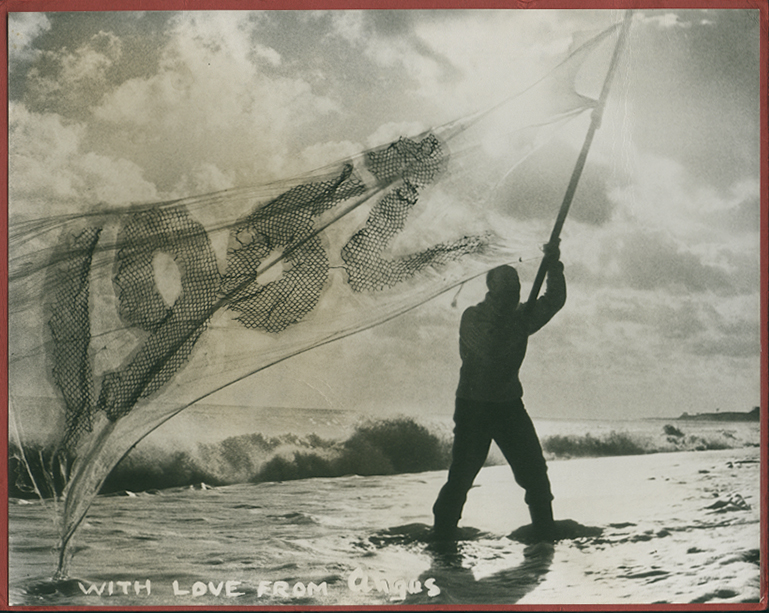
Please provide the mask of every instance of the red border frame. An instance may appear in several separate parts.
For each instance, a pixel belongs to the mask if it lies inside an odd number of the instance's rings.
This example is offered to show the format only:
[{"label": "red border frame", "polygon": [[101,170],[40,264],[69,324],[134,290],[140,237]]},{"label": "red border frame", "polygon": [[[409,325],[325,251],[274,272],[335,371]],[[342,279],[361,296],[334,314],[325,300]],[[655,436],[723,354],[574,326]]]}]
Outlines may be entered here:
[{"label": "red border frame", "polygon": [[[769,472],[766,467],[769,456],[769,224],[769,92],[767,85],[769,70],[769,0],[435,0],[0,0],[0,12],[4,21],[0,34],[0,97],[6,101],[6,113],[0,124],[0,149],[5,163],[0,164],[0,183],[6,188],[0,190],[0,319],[3,325],[0,341],[0,401],[7,410],[0,412],[0,429],[8,433],[8,227],[8,120],[7,13],[13,12],[95,11],[114,10],[132,11],[225,10],[402,9],[456,9],[463,8],[486,9],[696,9],[757,9],[760,13],[760,52],[761,172],[760,192],[761,212],[761,412],[761,486],[760,599],[758,603],[611,605],[428,605],[416,607],[421,610],[484,611],[670,611],[769,611],[769,571],[767,565],[769,533],[767,522],[769,518]],[[160,610],[165,611],[197,610],[204,611],[353,611],[405,611],[401,605],[366,606],[362,607],[332,606],[305,607],[288,605],[279,607],[243,606],[195,607],[191,606],[135,607],[120,607],[119,610],[132,611]],[[8,505],[0,503],[0,609],[17,611],[82,611],[81,607],[8,606]],[[7,436],[0,436],[0,470],[7,476]],[[0,501],[8,501],[7,479],[0,479]],[[115,611],[117,607],[93,606],[88,611]]]},{"label": "red border frame", "polygon": [[5,0],[2,12],[106,11],[133,11],[154,10],[158,11],[227,10],[295,10],[416,9],[613,9],[617,10],[634,9],[760,9],[765,22],[767,14],[767,4],[765,0],[480,0],[473,1],[469,0]]}]

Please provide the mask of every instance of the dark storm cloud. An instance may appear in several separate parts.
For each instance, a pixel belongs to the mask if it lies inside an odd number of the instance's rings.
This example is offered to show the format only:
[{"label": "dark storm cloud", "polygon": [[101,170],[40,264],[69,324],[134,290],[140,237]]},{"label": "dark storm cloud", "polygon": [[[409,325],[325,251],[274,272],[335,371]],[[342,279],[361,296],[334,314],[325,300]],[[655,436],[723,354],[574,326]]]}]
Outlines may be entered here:
[{"label": "dark storm cloud", "polygon": [[678,341],[684,341],[696,338],[708,329],[699,304],[690,299],[676,305],[656,304],[649,300],[636,299],[627,299],[619,304],[611,303],[598,305],[597,310],[603,318],[610,321],[639,324],[656,330],[655,336]]},{"label": "dark storm cloud", "polygon": [[714,308],[710,302],[687,300],[677,307],[659,306],[652,310],[652,322],[656,324],[659,332],[663,338],[684,341],[684,348],[693,354],[709,356],[724,356],[737,358],[758,356],[760,349],[760,326],[755,318],[746,319],[733,313],[725,316]]},{"label": "dark storm cloud", "polygon": [[735,291],[735,285],[730,275],[722,269],[714,266],[703,264],[698,256],[690,252],[680,250],[675,244],[658,233],[647,232],[624,237],[618,256],[621,277],[627,285],[634,289],[645,290],[663,289],[675,292],[691,291],[697,293],[711,291],[719,295],[726,295]]},{"label": "dark storm cloud", "polygon": [[676,304],[657,304],[651,298],[647,300],[636,298],[626,300],[618,304],[598,304],[597,311],[604,320],[642,325],[646,341],[655,344],[673,342],[680,349],[691,354],[702,356],[724,356],[736,358],[752,358],[758,355],[760,348],[759,323],[753,318],[748,319],[737,314],[723,315],[708,302],[694,297],[685,299]]}]

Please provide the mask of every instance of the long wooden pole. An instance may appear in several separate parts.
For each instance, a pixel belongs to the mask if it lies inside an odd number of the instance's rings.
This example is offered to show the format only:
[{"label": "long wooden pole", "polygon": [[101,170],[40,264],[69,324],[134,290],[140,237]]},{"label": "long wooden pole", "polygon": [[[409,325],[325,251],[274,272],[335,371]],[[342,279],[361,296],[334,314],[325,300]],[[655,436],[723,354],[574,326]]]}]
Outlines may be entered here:
[{"label": "long wooden pole", "polygon": [[[599,97],[591,116],[591,122],[565,194],[563,201],[551,234],[548,244],[553,245],[557,244],[563,225],[567,216],[581,176],[593,138],[601,123],[603,112],[613,77],[617,67],[619,58],[631,24],[633,11],[628,9],[625,14],[622,27],[613,54],[610,66]],[[539,294],[550,262],[546,254],[541,262],[531,290],[526,307],[531,309]]]}]

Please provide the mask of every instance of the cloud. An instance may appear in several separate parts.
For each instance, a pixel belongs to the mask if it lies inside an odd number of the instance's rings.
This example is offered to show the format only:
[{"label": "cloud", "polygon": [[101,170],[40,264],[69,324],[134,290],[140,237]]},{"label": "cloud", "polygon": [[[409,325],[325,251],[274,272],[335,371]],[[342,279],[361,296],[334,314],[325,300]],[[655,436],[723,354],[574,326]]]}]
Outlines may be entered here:
[{"label": "cloud", "polygon": [[710,291],[724,295],[733,292],[735,288],[730,276],[722,269],[715,266],[703,264],[696,255],[679,247],[672,241],[660,233],[639,233],[624,237],[618,256],[621,277],[631,288],[646,290],[664,288],[671,291],[705,292]]},{"label": "cloud", "polygon": [[617,223],[598,232],[589,232],[582,226],[572,225],[565,234],[563,248],[572,278],[577,282],[591,289],[609,286],[654,292],[662,292],[677,296],[699,294],[711,300],[722,299],[735,295],[756,296],[759,290],[759,264],[757,239],[752,250],[743,244],[688,242],[671,232]]},{"label": "cloud", "polygon": [[280,54],[263,45],[254,47],[251,40],[259,23],[231,13],[209,20],[195,13],[178,17],[161,54],[160,70],[151,76],[127,80],[106,95],[94,112],[101,138],[107,146],[126,151],[130,158],[147,167],[149,175],[161,191],[174,195],[188,195],[173,192],[200,163],[214,165],[240,185],[258,183],[308,170],[302,163],[303,159],[317,160],[310,152],[305,158],[294,153],[301,149],[307,125],[335,112],[336,106],[331,99],[315,95],[310,84],[300,78],[287,78],[270,72],[280,61]]},{"label": "cloud", "polygon": [[92,79],[102,80],[106,69],[119,59],[121,54],[121,40],[110,32],[100,31],[91,38],[89,45],[78,48],[75,53],[65,53],[61,55],[62,72],[61,76],[62,80],[69,80],[80,82]]},{"label": "cloud", "polygon": [[631,145],[626,154],[626,173],[633,179],[612,189],[609,197],[618,204],[624,218],[653,231],[667,232],[686,244],[703,246],[709,243],[721,247],[726,245],[738,251],[753,251],[757,245],[746,239],[746,233],[758,237],[758,211],[759,183],[758,176],[747,172],[737,177],[734,183],[718,189],[702,181],[678,160],[642,152],[637,146]]},{"label": "cloud", "polygon": [[[572,146],[556,138],[523,162],[508,178],[495,197],[497,207],[520,220],[541,219],[554,221],[562,202],[576,162],[577,152]],[[570,212],[570,219],[593,226],[601,226],[610,221],[617,204],[608,197],[611,186],[607,184],[607,180],[617,181],[616,175],[608,172],[609,168],[598,160],[594,159],[584,168]]]},{"label": "cloud", "polygon": [[636,344],[647,342],[672,358],[680,354],[704,357],[721,356],[756,359],[760,352],[759,324],[755,317],[758,301],[751,298],[734,299],[729,302],[729,308],[724,312],[715,307],[711,301],[702,296],[690,295],[673,298],[659,294],[634,292],[623,296],[615,295],[614,306],[606,306],[599,309],[604,322],[613,321],[634,322],[640,326]]},{"label": "cloud", "polygon": [[760,326],[757,320],[744,321],[729,326],[727,331],[698,340],[691,345],[692,352],[703,356],[735,358],[757,358],[761,352],[760,335]]},{"label": "cloud", "polygon": [[[726,356],[715,353],[697,353],[695,344],[660,338],[653,327],[619,321],[611,323],[593,318],[576,320],[570,314],[571,305],[567,303],[563,312],[531,340],[521,375],[525,390],[526,404],[534,416],[563,417],[575,416],[600,418],[629,419],[652,416],[669,417],[688,412],[712,411],[718,408],[743,412],[756,404],[761,393],[758,381],[759,357],[756,345],[751,355]],[[563,389],[569,389],[568,398],[564,396]],[[574,322],[565,327],[562,322]]]},{"label": "cloud", "polygon": [[640,22],[634,29],[624,72],[634,76],[625,82],[626,111],[637,128],[633,133],[634,144],[642,152],[677,160],[699,184],[721,190],[727,189],[746,175],[757,176],[759,171],[760,112],[759,51],[760,32],[757,11],[715,11],[710,14],[717,27],[697,23],[697,11],[681,11],[678,15],[693,24],[685,33],[659,29]]},{"label": "cloud", "polygon": [[45,13],[23,12],[8,14],[8,44],[9,58],[10,62],[33,59],[37,54],[36,50],[32,48],[33,41],[42,33],[51,29],[51,23]]},{"label": "cloud", "polygon": [[[447,299],[441,298],[410,313],[342,341],[344,349],[328,350],[325,363],[336,362],[339,350],[345,351],[344,361],[338,366],[345,371],[344,377],[349,379],[349,388],[341,391],[340,396],[347,399],[347,406],[359,410],[380,412],[386,410],[412,414],[423,414],[437,411],[446,413],[451,410],[459,370],[458,333],[461,310],[449,308]],[[361,381],[366,381],[369,394],[350,394],[350,390],[359,389]]]},{"label": "cloud", "polygon": [[707,215],[715,226],[734,234],[755,234],[760,227],[761,204],[759,194],[759,186],[753,181],[748,181],[740,185],[735,186],[734,192],[735,196],[733,200],[734,204],[728,208],[716,210]]},{"label": "cloud", "polygon": [[348,141],[330,141],[327,142],[310,145],[303,149],[301,153],[302,167],[308,169],[316,169],[328,164],[330,160],[341,160],[350,158],[360,153],[364,149],[361,144]]},{"label": "cloud", "polygon": [[[522,374],[528,398],[558,408],[558,398],[551,398],[552,377],[568,383],[575,393],[569,404],[581,413],[628,418],[628,410],[647,415],[675,415],[676,398],[686,398],[688,403],[705,406],[728,406],[740,411],[755,404],[759,388],[757,376],[760,354],[757,296],[727,298],[716,305],[710,296],[699,294],[672,295],[663,291],[641,290],[609,286],[586,293],[572,286],[564,309],[531,342]],[[543,373],[552,372],[550,379]]]},{"label": "cloud", "polygon": [[636,22],[640,24],[652,24],[658,28],[664,30],[675,28],[691,28],[691,22],[682,20],[680,14],[673,12],[647,11],[638,12],[635,18]]},{"label": "cloud", "polygon": [[325,14],[331,18],[331,32],[348,42],[353,43],[358,43],[363,41],[366,35],[364,24],[366,13],[363,11],[333,11]]},{"label": "cloud", "polygon": [[[99,20],[96,34],[62,18],[73,35],[64,45],[39,52],[26,77],[22,99],[26,108],[41,117],[58,118],[61,128],[77,128],[77,146],[72,155],[92,154],[88,160],[82,157],[80,167],[98,175],[96,160],[122,160],[132,167],[122,169],[131,177],[141,175],[152,188],[136,190],[139,199],[151,194],[162,199],[190,195],[189,189],[208,191],[263,182],[298,174],[333,160],[321,159],[322,155],[350,154],[350,148],[315,142],[311,133],[340,110],[333,99],[317,94],[299,71],[282,71],[283,54],[257,38],[266,18],[261,12],[194,12],[175,13],[162,22],[163,36],[156,34],[157,21],[129,14],[116,16],[112,24]],[[55,192],[60,198],[77,190],[81,183],[63,181]],[[105,187],[97,191],[110,200],[122,199]],[[129,33],[136,26],[148,30],[141,36]],[[30,176],[34,162],[28,158],[25,172]]]},{"label": "cloud", "polygon": [[83,139],[87,129],[82,124],[66,122],[59,115],[31,113],[22,104],[16,103],[9,106],[9,160],[10,166],[9,195],[12,214],[35,218],[44,218],[53,214],[66,213],[103,204],[116,205],[151,200],[157,197],[155,187],[143,177],[142,169],[126,159],[99,154],[84,147]]},{"label": "cloud", "polygon": [[282,61],[280,54],[275,50],[264,45],[256,44],[253,48],[253,52],[256,57],[266,61],[270,66],[276,67],[280,65]]},{"label": "cloud", "polygon": [[207,162],[202,162],[192,168],[189,173],[184,174],[173,191],[182,194],[200,194],[233,188],[235,183],[234,177],[232,172],[224,172],[215,165]]},{"label": "cloud", "polygon": [[389,122],[382,125],[374,132],[369,137],[366,143],[367,147],[372,148],[384,145],[395,141],[404,136],[408,137],[418,135],[423,132],[426,128],[422,123],[416,122]]},{"label": "cloud", "polygon": [[[387,82],[392,84],[391,91],[401,91],[398,101],[406,111],[417,112],[416,101],[432,114],[429,123],[442,123],[486,107],[529,86],[560,61],[574,40],[569,32],[560,32],[557,26],[559,17],[548,11],[418,11],[372,11],[332,12],[332,35],[344,41],[356,52],[344,60],[347,71],[355,73],[365,59],[368,72],[381,78],[370,81],[376,92]],[[591,28],[597,30],[613,22],[610,14],[597,12],[584,20]]]},{"label": "cloud", "polygon": [[121,57],[121,41],[113,33],[101,31],[91,37],[89,41],[73,51],[66,49],[42,52],[39,60],[29,73],[25,101],[31,107],[37,110],[51,112],[74,117],[85,118],[90,108],[99,102],[108,86],[107,73]]}]

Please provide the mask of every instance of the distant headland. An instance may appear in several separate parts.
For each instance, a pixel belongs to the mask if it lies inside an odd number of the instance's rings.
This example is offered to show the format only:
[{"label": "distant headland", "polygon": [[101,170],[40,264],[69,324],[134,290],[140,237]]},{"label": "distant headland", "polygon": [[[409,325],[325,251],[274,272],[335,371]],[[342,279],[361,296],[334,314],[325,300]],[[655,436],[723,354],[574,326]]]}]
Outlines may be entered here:
[{"label": "distant headland", "polygon": [[760,408],[757,406],[750,411],[746,412],[726,412],[704,413],[690,414],[685,412],[676,419],[683,420],[723,421],[759,421],[760,415]]}]

